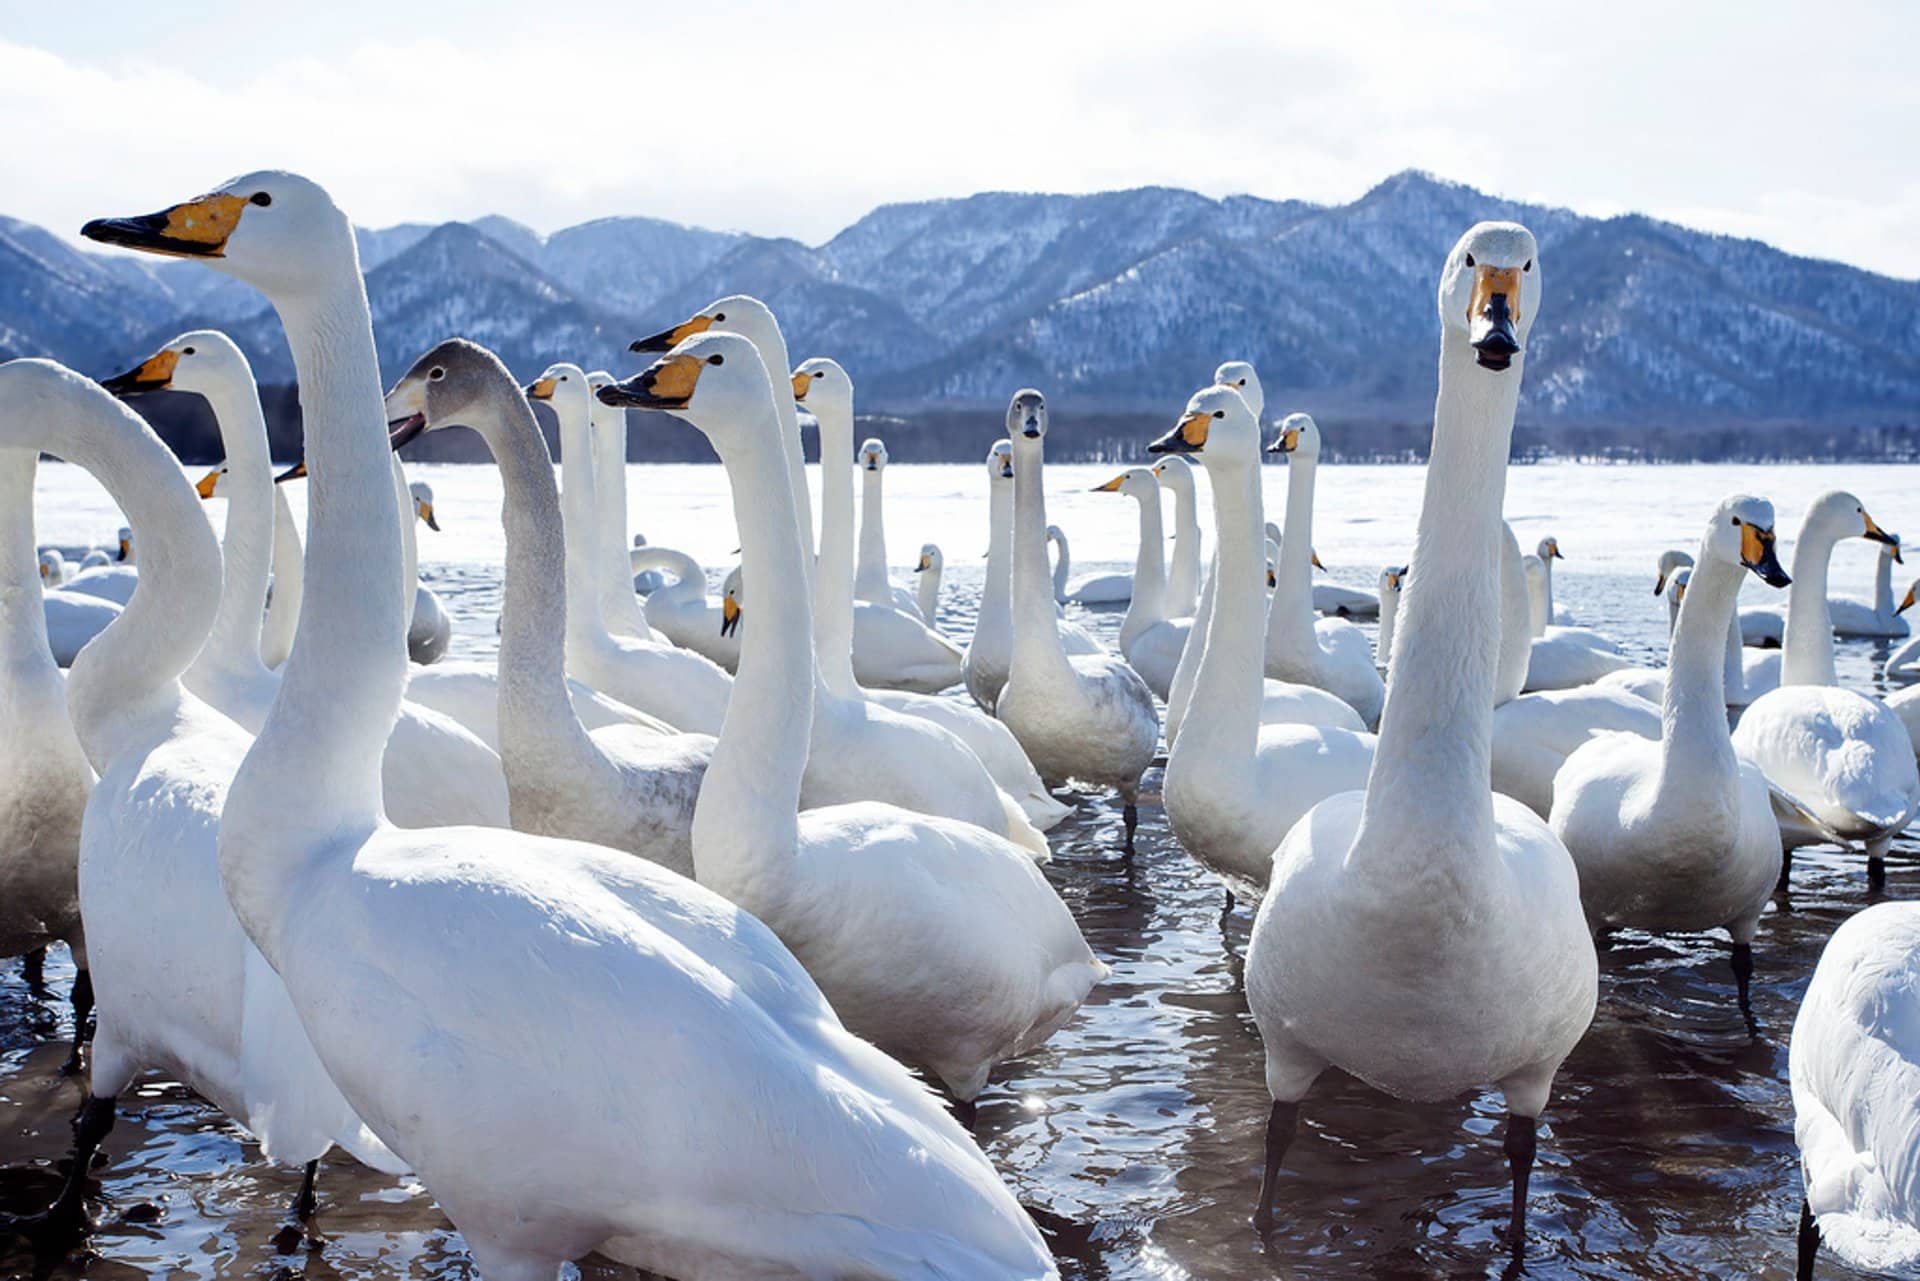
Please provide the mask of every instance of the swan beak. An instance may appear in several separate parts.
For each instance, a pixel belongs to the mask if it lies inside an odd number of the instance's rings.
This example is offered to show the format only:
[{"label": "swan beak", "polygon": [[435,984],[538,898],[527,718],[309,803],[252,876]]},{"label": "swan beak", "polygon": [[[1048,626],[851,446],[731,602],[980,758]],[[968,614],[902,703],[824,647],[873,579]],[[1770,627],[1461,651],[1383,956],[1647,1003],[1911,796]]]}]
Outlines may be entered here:
[{"label": "swan beak", "polygon": [[416,411],[404,416],[390,419],[388,423],[390,449],[396,452],[425,432],[427,428],[427,419],[424,412]]},{"label": "swan beak", "polygon": [[1658,576],[1653,594],[1657,596],[1664,594],[1668,576],[1663,572]]},{"label": "swan beak", "polygon": [[302,479],[308,476],[306,461],[302,459],[289,469],[274,478],[276,484],[291,480]]},{"label": "swan beak", "polygon": [[1776,551],[1776,536],[1772,530],[1760,528],[1752,524],[1743,524],[1742,529],[1742,563],[1770,586],[1781,589],[1792,582],[1778,561]]},{"label": "swan beak", "polygon": [[610,406],[666,410],[686,409],[689,405],[704,367],[698,357],[682,354],[666,356],[632,378],[602,387],[596,394],[602,403]]},{"label": "swan beak", "polygon": [[128,395],[168,389],[179,359],[179,352],[162,350],[132,369],[104,381],[101,386],[113,395],[123,397]]},{"label": "swan beak", "polygon": [[923,554],[919,559],[915,572],[922,573],[930,569],[932,564],[931,557]]},{"label": "swan beak", "polygon": [[1902,553],[1902,547],[1899,535],[1891,535],[1892,540],[1888,545],[1890,549],[1889,554],[1895,564],[1904,564]]},{"label": "swan beak", "polygon": [[1107,482],[1092,488],[1090,492],[1119,492],[1125,479],[1124,474],[1116,476]]},{"label": "swan beak", "polygon": [[1862,512],[1865,529],[1862,536],[1870,540],[1889,545],[1898,546],[1898,536],[1889,534],[1878,526],[1871,516]]},{"label": "swan beak", "polygon": [[722,620],[720,631],[721,636],[732,635],[738,628],[743,611],[731,595],[724,597],[721,608]]},{"label": "swan beak", "polygon": [[1548,559],[1566,559],[1558,547],[1557,540],[1548,540]]},{"label": "swan beak", "polygon": [[1911,585],[1897,608],[1895,613],[1903,613],[1916,604],[1915,591]]},{"label": "swan beak", "polygon": [[1270,566],[1266,572],[1267,586],[1269,590],[1277,588],[1277,577],[1275,572]]},{"label": "swan beak", "polygon": [[557,379],[550,377],[542,377],[527,385],[523,392],[529,400],[546,402],[551,400],[557,387]]},{"label": "swan beak", "polygon": [[1211,419],[1209,415],[1202,413],[1190,413],[1185,416],[1169,431],[1148,445],[1148,453],[1190,454],[1203,451],[1208,436]]},{"label": "swan beak", "polygon": [[1520,319],[1516,310],[1521,288],[1521,269],[1512,267],[1500,268],[1483,264],[1478,266],[1469,311],[1469,339],[1480,367],[1497,372],[1510,368],[1513,357],[1522,351],[1513,326]]},{"label": "swan beak", "polygon": [[810,373],[798,372],[792,375],[791,381],[793,397],[797,403],[804,403],[814,375]]},{"label": "swan beak", "polygon": [[1687,589],[1688,583],[1683,581],[1676,584],[1675,591],[1675,600],[1676,604],[1683,604]]},{"label": "swan beak", "polygon": [[1010,461],[1004,462],[1000,474],[1003,479],[1014,479],[1014,471]]},{"label": "swan beak", "polygon": [[1025,419],[1022,430],[1023,437],[1030,439],[1040,438],[1041,434],[1037,417],[1030,415]]},{"label": "swan beak", "polygon": [[433,532],[441,532],[441,528],[436,521],[433,504],[426,502],[416,502],[416,514],[427,526]]},{"label": "swan beak", "polygon": [[207,472],[194,486],[199,499],[210,500],[214,495],[220,470],[216,468]]},{"label": "swan beak", "polygon": [[226,244],[249,202],[248,197],[223,193],[203,196],[152,214],[123,218],[92,219],[81,228],[82,237],[99,242],[168,256],[214,258],[223,257]]},{"label": "swan beak", "polygon": [[1310,563],[1313,568],[1318,569],[1324,572],[1326,568],[1317,555],[1317,551],[1310,551]]},{"label": "swan beak", "polygon": [[630,344],[629,351],[635,353],[660,353],[670,351],[685,339],[707,331],[714,322],[712,318],[704,315],[697,315],[679,325],[637,340]]},{"label": "swan beak", "polygon": [[1265,452],[1272,453],[1290,454],[1297,449],[1299,438],[1299,428],[1285,430],[1280,433]]}]

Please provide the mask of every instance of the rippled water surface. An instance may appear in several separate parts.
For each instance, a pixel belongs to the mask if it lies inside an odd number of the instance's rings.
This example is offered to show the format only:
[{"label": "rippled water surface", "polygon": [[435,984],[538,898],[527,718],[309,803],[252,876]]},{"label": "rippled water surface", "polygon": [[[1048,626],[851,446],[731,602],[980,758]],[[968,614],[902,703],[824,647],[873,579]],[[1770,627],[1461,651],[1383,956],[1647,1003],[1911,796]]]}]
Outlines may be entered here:
[{"label": "rippled water surface", "polygon": [[[1064,1276],[1092,1280],[1501,1276],[1508,1188],[1498,1097],[1490,1092],[1439,1105],[1404,1105],[1330,1072],[1309,1097],[1281,1186],[1281,1228],[1264,1244],[1250,1227],[1268,1105],[1259,1043],[1239,977],[1253,905],[1225,914],[1222,888],[1179,850],[1156,803],[1144,805],[1136,854],[1122,856],[1118,807],[1089,795],[1053,833],[1051,877],[1114,974],[1041,1053],[1004,1067],[979,1101],[979,1139],[1024,1202],[1057,1217]],[[1778,896],[1756,940],[1755,1038],[1738,1015],[1722,937],[1623,938],[1601,957],[1602,993],[1595,1024],[1562,1070],[1540,1135],[1524,1275],[1536,1277],[1791,1277],[1799,1188],[1785,1070],[1791,1018],[1822,946],[1838,923],[1873,900],[1859,858],[1813,849],[1797,857],[1792,892]],[[471,1275],[458,1236],[419,1189],[338,1159],[322,1167],[320,1211],[308,1236],[283,1231],[298,1173],[272,1168],[228,1122],[175,1084],[153,1080],[125,1100],[93,1205],[103,1227],[55,1276],[453,1278]],[[1652,559],[1663,546],[1694,544],[1708,503],[1733,488],[1774,494],[1786,534],[1804,501],[1831,483],[1855,488],[1884,526],[1898,528],[1909,469],[1559,468],[1515,469],[1508,503],[1525,544],[1553,531],[1569,556],[1556,585],[1561,603],[1650,657],[1664,644],[1664,615],[1650,593]],[[81,1086],[59,1076],[69,968],[59,955],[47,967],[53,1000],[32,1000],[14,962],[0,962],[0,1208],[22,1209],[50,1188]],[[490,469],[424,468],[446,535],[422,534],[423,570],[457,618],[459,653],[491,653],[499,596],[498,488]],[[894,468],[893,561],[910,560],[922,540],[942,542],[950,563],[942,626],[963,638],[977,597],[984,533],[973,468]],[[1418,469],[1326,469],[1317,548],[1340,580],[1370,585],[1381,563],[1404,558],[1419,493]],[[718,571],[732,545],[718,473],[678,468],[671,485],[634,470],[635,526],[678,537]],[[1132,549],[1128,507],[1083,491],[1110,470],[1057,468],[1055,518],[1067,525],[1086,569]],[[45,469],[41,537],[69,545],[105,540],[118,520],[67,468]],[[1842,642],[1842,681],[1870,689],[1885,642]],[[1845,546],[1835,562],[1835,589],[1865,591],[1872,561],[1865,549]],[[1920,869],[1896,858],[1883,896],[1920,896]],[[632,1277],[631,1270],[586,1260],[583,1277]],[[0,1256],[0,1276],[27,1271],[28,1259]],[[1089,616],[1110,640],[1120,614]],[[1824,1255],[1821,1276],[1854,1275]],[[1284,472],[1269,484],[1276,515]]]}]

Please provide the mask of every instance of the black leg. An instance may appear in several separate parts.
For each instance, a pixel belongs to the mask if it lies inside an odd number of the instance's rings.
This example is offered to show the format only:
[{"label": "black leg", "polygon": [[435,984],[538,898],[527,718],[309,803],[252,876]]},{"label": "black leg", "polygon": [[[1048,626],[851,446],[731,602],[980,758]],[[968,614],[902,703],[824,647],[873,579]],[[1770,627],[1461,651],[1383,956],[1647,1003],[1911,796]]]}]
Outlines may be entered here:
[{"label": "black leg", "polygon": [[975,1100],[961,1100],[956,1098],[951,1101],[951,1110],[958,1123],[971,1134],[976,1133],[977,1121],[977,1104]]},{"label": "black leg", "polygon": [[1275,1100],[1270,1113],[1265,1139],[1265,1161],[1259,1203],[1253,1223],[1263,1236],[1271,1231],[1274,1223],[1273,1202],[1277,1192],[1277,1178],[1284,1156],[1297,1132],[1299,1102],[1283,1103]]},{"label": "black leg", "polygon": [[1751,943],[1735,942],[1732,947],[1730,964],[1737,983],[1739,1008],[1751,1021],[1752,1015],[1750,993],[1752,976],[1754,969]]},{"label": "black leg", "polygon": [[1785,893],[1790,887],[1790,875],[1793,855],[1791,849],[1783,846],[1782,852],[1780,876],[1776,884],[1776,892]]},{"label": "black leg", "polygon": [[89,1095],[73,1121],[74,1146],[67,1178],[57,1199],[48,1209],[35,1215],[22,1217],[0,1216],[0,1237],[15,1235],[29,1238],[41,1254],[61,1248],[88,1231],[84,1202],[86,1182],[96,1152],[115,1122],[115,1098]]},{"label": "black leg", "polygon": [[1517,1116],[1509,1113],[1504,1148],[1509,1161],[1512,1178],[1511,1240],[1513,1249],[1517,1254],[1524,1250],[1527,1197],[1531,1171],[1537,1150],[1537,1118]]},{"label": "black leg", "polygon": [[90,1038],[90,1018],[94,1005],[94,996],[89,969],[77,970],[71,989],[70,1000],[74,1024],[71,1052],[61,1070],[64,1075],[75,1075],[80,1071],[82,1048]]},{"label": "black leg", "polygon": [[1125,849],[1128,854],[1132,854],[1134,850],[1135,833],[1138,825],[1138,814],[1137,805],[1129,799],[1123,806],[1123,818],[1125,834]]},{"label": "black leg", "polygon": [[1224,915],[1230,916],[1234,911],[1236,907],[1236,898],[1230,886],[1225,888],[1225,902]]},{"label": "black leg", "polygon": [[306,1164],[300,1189],[291,1207],[291,1216],[302,1223],[309,1221],[317,1206],[315,1187],[319,1162],[316,1158]]},{"label": "black leg", "polygon": [[1813,1281],[1815,1262],[1820,1242],[1820,1233],[1808,1202],[1803,1199],[1798,1230],[1798,1251],[1796,1281]]},{"label": "black leg", "polygon": [[1886,880],[1886,867],[1884,858],[1880,855],[1870,851],[1867,859],[1868,887],[1870,892],[1877,893],[1884,891]]},{"label": "black leg", "polygon": [[44,1000],[48,994],[45,984],[44,971],[46,948],[42,946],[29,952],[24,956],[22,966],[22,976],[31,996],[37,999]]}]

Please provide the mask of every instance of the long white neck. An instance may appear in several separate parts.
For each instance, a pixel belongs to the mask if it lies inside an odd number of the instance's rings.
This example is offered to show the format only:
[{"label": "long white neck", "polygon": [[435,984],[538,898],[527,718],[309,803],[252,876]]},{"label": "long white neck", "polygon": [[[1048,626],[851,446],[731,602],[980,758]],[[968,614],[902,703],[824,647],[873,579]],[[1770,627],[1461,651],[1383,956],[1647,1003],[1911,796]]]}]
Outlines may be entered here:
[{"label": "long white neck", "polygon": [[1166,590],[1166,612],[1168,617],[1185,617],[1195,612],[1199,585],[1202,537],[1197,515],[1196,486],[1189,474],[1171,485],[1174,498],[1174,543]]},{"label": "long white neck", "polygon": [[745,577],[751,586],[756,621],[743,635],[738,669],[717,742],[700,791],[693,820],[692,843],[698,880],[725,893],[787,875],[798,843],[797,819],[802,775],[809,749],[816,682],[809,594],[790,473],[781,455],[750,439],[718,450],[731,484]]},{"label": "long white neck", "polygon": [[976,635],[1003,637],[1010,646],[1012,602],[1011,571],[1012,561],[1013,485],[989,478],[989,537],[985,576],[975,627]]},{"label": "long white neck", "polygon": [[1738,607],[1738,589],[1736,588],[1734,607],[1729,613],[1724,647],[1723,668],[1724,691],[1730,702],[1736,694],[1745,694],[1744,638],[1739,626]]},{"label": "long white neck", "polygon": [[[1529,572],[1525,575],[1528,594],[1528,614],[1530,635],[1534,638],[1544,637],[1550,621],[1550,600],[1547,587],[1547,572]],[[1543,567],[1546,562],[1535,557]],[[1531,570],[1531,563],[1527,563],[1527,568]]]},{"label": "long white neck", "polygon": [[1828,595],[1828,570],[1835,539],[1804,528],[1794,550],[1781,664],[1781,685],[1832,685],[1837,683],[1831,614]]},{"label": "long white neck", "polygon": [[1727,624],[1734,614],[1745,570],[1711,554],[1703,547],[1687,587],[1671,640],[1663,707],[1661,792],[1673,789],[1676,795],[1727,794],[1738,771],[1728,725],[1726,693]]},{"label": "long white neck", "polygon": [[1069,542],[1063,531],[1050,529],[1046,536],[1056,549],[1051,572],[1051,587],[1055,603],[1065,603],[1071,563]]},{"label": "long white neck", "polygon": [[1167,619],[1167,579],[1164,556],[1164,531],[1159,490],[1157,485],[1149,492],[1139,496],[1139,545],[1136,556],[1132,594],[1121,628],[1122,646],[1130,644],[1141,632]]},{"label": "long white neck", "polygon": [[854,562],[853,423],[850,408],[824,402],[816,408],[821,466],[820,544],[814,591],[813,633],[817,660],[825,687],[841,698],[860,697],[851,664],[856,586]]},{"label": "long white neck", "polygon": [[1249,465],[1211,464],[1216,530],[1215,584],[1210,584],[1213,614],[1187,714],[1175,750],[1209,763],[1209,767],[1251,774],[1260,722],[1264,673],[1264,603],[1257,586],[1264,578],[1263,515],[1258,461]]},{"label": "long white neck", "polygon": [[1312,505],[1314,500],[1316,461],[1295,455],[1289,458],[1287,500],[1280,559],[1276,572],[1276,586],[1269,608],[1268,628],[1265,645],[1270,668],[1278,665],[1284,669],[1311,657],[1317,649],[1312,600]]},{"label": "long white neck", "polygon": [[1532,640],[1530,594],[1518,542],[1510,527],[1502,520],[1499,532],[1499,647],[1496,670],[1495,707],[1504,704],[1523,692],[1530,669]]},{"label": "long white neck", "polygon": [[4,686],[0,686],[0,701],[15,683],[58,681],[57,667],[49,647],[35,535],[34,496],[39,451],[34,449],[0,448],[0,672],[4,672]]},{"label": "long white neck", "polygon": [[625,409],[606,405],[593,398],[589,408],[597,515],[598,595],[605,625],[617,634],[646,638],[651,633],[633,586],[633,574],[629,549],[626,449],[627,431]]},{"label": "long white neck", "polygon": [[[1479,369],[1464,334],[1448,328],[1443,338],[1433,438],[1412,564],[1416,567],[1403,593],[1393,665],[1395,677],[1387,699],[1354,858],[1371,849],[1389,863],[1441,851],[1495,858],[1490,777],[1492,722],[1500,632],[1499,556],[1507,461],[1522,372],[1520,360],[1504,375]],[[1299,548],[1292,527],[1282,556]]]},{"label": "long white neck", "polygon": [[1543,610],[1544,619],[1543,626],[1553,623],[1555,617],[1553,584],[1554,558],[1542,555],[1541,559],[1543,567],[1542,580]]},{"label": "long white neck", "polygon": [[[791,394],[789,372],[793,368],[783,333],[775,326],[770,337],[753,341],[767,369],[773,389],[773,406],[779,422],[781,443],[787,461],[789,484],[794,497],[795,520],[802,551],[805,581],[810,584],[815,567],[815,536],[810,494],[806,480],[804,453],[797,406]],[[761,589],[756,585],[753,589],[757,600]]]},{"label": "long white neck", "polygon": [[1390,670],[1392,648],[1395,632],[1399,599],[1397,590],[1383,590],[1380,594],[1376,648],[1376,665]]},{"label": "long white neck", "polygon": [[289,906],[290,884],[314,846],[353,850],[384,820],[381,770],[386,741],[395,723],[407,678],[407,611],[403,593],[401,524],[368,305],[351,238],[344,240],[342,268],[314,295],[274,298],[291,349],[307,419],[309,525],[306,602],[277,700],[230,790],[222,824],[221,863],[227,893],[251,938],[273,962],[279,946],[278,923]]},{"label": "long white neck", "polygon": [[891,586],[888,577],[884,527],[882,471],[861,467],[862,502],[854,593],[860,600],[891,605]]},{"label": "long white neck", "polygon": [[390,472],[400,519],[402,571],[402,606],[407,626],[410,631],[417,598],[418,578],[418,517],[404,465],[397,454],[390,454]]},{"label": "long white neck", "polygon": [[1877,617],[1883,620],[1890,620],[1896,615],[1892,589],[1893,548],[1882,544],[1877,559],[1874,598],[1874,609]]},{"label": "long white neck", "polygon": [[1049,666],[1063,672],[1071,670],[1057,630],[1047,560],[1043,441],[1016,434],[1012,441],[1015,472],[1012,532],[1012,595],[1013,629],[1012,672]]},{"label": "long white neck", "polygon": [[919,572],[916,599],[916,606],[929,629],[936,626],[939,596],[943,568],[937,561]]},{"label": "long white neck", "polygon": [[260,655],[263,664],[270,669],[281,667],[291,650],[304,593],[304,554],[299,526],[293,515],[284,485],[274,485],[274,529],[272,563],[272,591],[261,632]]},{"label": "long white neck", "polygon": [[564,572],[567,640],[570,645],[590,644],[607,632],[601,608],[600,582],[604,563],[599,542],[599,516],[589,419],[586,406],[573,396],[554,403],[559,424],[562,483],[559,502],[564,528]]},{"label": "long white neck", "polygon": [[648,546],[639,550],[639,555],[626,557],[630,576],[649,571],[661,571],[673,580],[656,590],[650,599],[667,599],[687,605],[705,604],[707,594],[707,581],[704,568],[688,554],[673,548]]},{"label": "long white neck", "polygon": [[1218,579],[1218,545],[1204,579],[1196,609],[1195,624],[1183,649],[1169,688],[1164,722],[1167,741],[1170,748],[1178,737],[1191,701],[1199,667],[1210,639],[1215,613],[1215,586]]},{"label": "long white neck", "polygon": [[222,549],[224,586],[207,643],[183,679],[189,688],[200,694],[205,680],[216,673],[263,676],[266,669],[260,657],[262,630],[273,551],[274,487],[264,418],[253,381],[223,378],[203,394],[216,419],[226,456],[226,470],[219,485],[228,502]]}]

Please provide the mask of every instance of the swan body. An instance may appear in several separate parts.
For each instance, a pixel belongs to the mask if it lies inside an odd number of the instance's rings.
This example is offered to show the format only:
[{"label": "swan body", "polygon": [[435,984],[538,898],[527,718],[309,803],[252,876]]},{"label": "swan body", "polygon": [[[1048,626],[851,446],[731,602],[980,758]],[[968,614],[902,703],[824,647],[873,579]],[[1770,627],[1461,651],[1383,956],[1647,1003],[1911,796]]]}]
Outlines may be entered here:
[{"label": "swan body", "polygon": [[1513,1238],[1521,1239],[1534,1130],[1559,1065],[1589,1025],[1597,1000],[1597,965],[1572,860],[1544,822],[1488,787],[1498,647],[1500,513],[1524,340],[1540,298],[1533,237],[1514,224],[1483,223],[1469,231],[1449,257],[1438,295],[1443,328],[1434,434],[1411,576],[1401,604],[1393,658],[1394,680],[1367,789],[1325,799],[1298,822],[1281,844],[1245,957],[1248,1000],[1266,1047],[1266,1079],[1274,1101],[1257,1225],[1271,1227],[1278,1172],[1311,1082],[1332,1065],[1400,1098],[1437,1101],[1492,1082],[1506,1095],[1508,1153],[1515,1172]]},{"label": "swan body", "polygon": [[1131,600],[1133,589],[1133,576],[1128,573],[1105,573],[1087,576],[1068,585],[1071,566],[1070,547],[1065,533],[1057,526],[1049,525],[1046,531],[1047,540],[1058,549],[1051,573],[1051,580],[1054,599],[1058,604],[1076,603],[1084,605],[1123,604]]},{"label": "swan body", "polygon": [[123,607],[110,599],[72,592],[63,589],[45,593],[40,603],[49,651],[59,667],[70,667],[81,649],[120,616]]},{"label": "swan body", "polygon": [[1910,1014],[1920,996],[1920,907],[1906,901],[1872,904],[1843,922],[1828,941],[1801,1002],[1789,1046],[1788,1071],[1806,1203],[1819,1231],[1814,1239],[1802,1230],[1799,1276],[1812,1276],[1815,1239],[1856,1268],[1889,1275],[1908,1273],[1920,1260],[1920,1143],[1916,1099],[1920,1099],[1920,1034]]},{"label": "swan body", "polygon": [[[1140,535],[1132,592],[1120,632],[1120,651],[1157,696],[1167,699],[1178,665],[1193,628],[1193,619],[1167,617],[1168,581],[1162,551],[1164,541],[1159,482],[1155,470],[1132,467],[1098,488],[1096,492],[1115,492],[1136,500],[1140,508]],[[1185,475],[1187,486],[1193,485],[1189,466]]]},{"label": "swan body", "polygon": [[731,673],[737,669],[740,639],[736,629],[729,626],[724,601],[711,601],[707,594],[707,572],[690,556],[675,549],[649,546],[630,561],[637,572],[656,572],[662,583],[647,596],[644,607],[644,622],[679,646],[702,655]]},{"label": "swan body", "polygon": [[91,596],[123,606],[129,602],[138,584],[138,569],[133,565],[117,564],[101,568],[83,570],[62,586],[62,590],[79,595]]},{"label": "swan body", "polygon": [[1770,784],[1793,802],[1780,813],[1781,839],[1787,848],[1823,840],[1860,841],[1874,858],[1920,809],[1920,775],[1910,740],[1899,718],[1883,703],[1835,684],[1832,625],[1828,617],[1827,568],[1835,543],[1849,537],[1888,539],[1852,495],[1836,491],[1819,496],[1808,509],[1795,550],[1780,687],[1751,702],[1732,736],[1737,751],[1760,766]]},{"label": "swan body", "polygon": [[1192,643],[1204,647],[1180,733],[1169,754],[1164,787],[1167,816],[1184,849],[1239,888],[1259,892],[1267,883],[1274,853],[1296,820],[1327,796],[1365,788],[1374,753],[1373,736],[1348,730],[1291,725],[1262,726],[1256,692],[1264,678],[1264,601],[1245,586],[1263,571],[1259,428],[1238,389],[1218,385],[1194,394],[1179,425],[1149,446],[1150,452],[1199,455],[1213,485],[1217,557],[1215,572],[1242,590],[1209,593],[1211,606],[1203,637]]},{"label": "swan body", "polygon": [[1282,423],[1273,450],[1288,457],[1288,501],[1276,588],[1270,605],[1266,647],[1266,672],[1271,677],[1321,688],[1340,697],[1356,710],[1365,726],[1377,725],[1386,693],[1365,634],[1344,619],[1314,619],[1311,592],[1313,502],[1320,441],[1319,429],[1308,414],[1291,414]]},{"label": "swan body", "polygon": [[852,658],[855,677],[863,687],[935,694],[962,682],[965,674],[965,651],[912,615],[891,604],[855,601]]},{"label": "swan body", "polygon": [[1129,814],[1137,801],[1140,779],[1152,761],[1160,730],[1151,690],[1125,659],[1109,655],[1069,655],[1062,644],[1052,614],[1046,563],[1043,452],[1047,413],[1043,396],[1025,388],[1013,396],[1007,418],[1012,450],[1014,499],[1012,529],[1012,652],[1009,673],[994,705],[995,714],[1011,728],[1043,779],[1074,779],[1118,790]]},{"label": "swan body", "polygon": [[[789,953],[758,923],[687,881],[637,858],[576,843],[470,828],[410,833],[382,822],[372,757],[404,685],[405,601],[360,589],[365,575],[400,580],[399,510],[389,488],[372,333],[348,221],[316,186],[288,174],[239,178],[240,190],[271,185],[270,207],[220,191],[194,206],[227,210],[219,266],[266,288],[288,329],[310,422],[315,491],[306,610],[280,702],[235,779],[222,823],[221,875],[237,911],[282,976],[331,1076],[406,1157],[459,1228],[487,1281],[543,1281],[588,1250],[683,1277],[881,1275],[1053,1275],[1039,1238],[968,1140],[899,1069],[847,1035]],[[120,242],[165,249],[170,234],[155,219],[91,225]],[[358,656],[349,680],[326,652],[343,644]],[[646,1057],[651,1068],[610,1092],[606,1083]],[[496,981],[505,955],[515,979]]]}]

